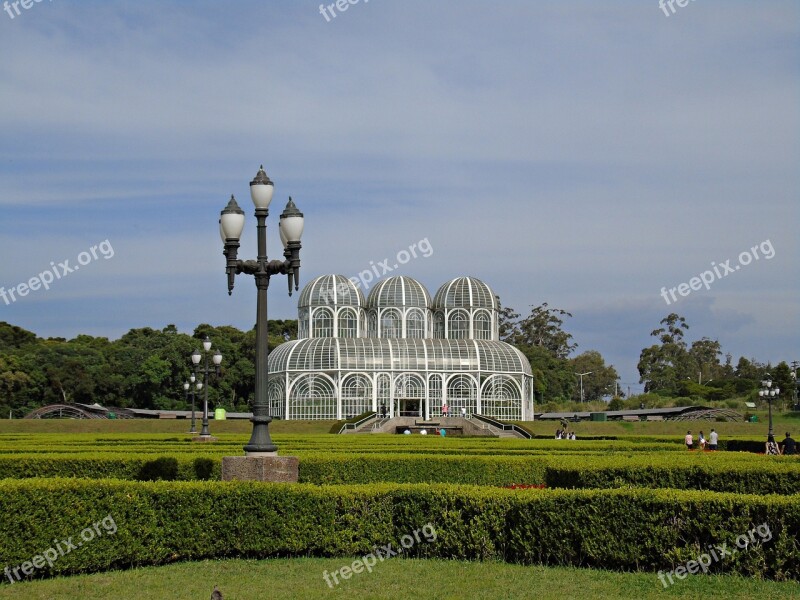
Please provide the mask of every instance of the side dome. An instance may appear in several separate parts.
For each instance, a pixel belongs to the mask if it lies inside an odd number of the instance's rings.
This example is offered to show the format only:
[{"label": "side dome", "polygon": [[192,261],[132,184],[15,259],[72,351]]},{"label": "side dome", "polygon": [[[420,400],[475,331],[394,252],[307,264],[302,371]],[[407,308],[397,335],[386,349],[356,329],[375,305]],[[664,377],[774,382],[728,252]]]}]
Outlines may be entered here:
[{"label": "side dome", "polygon": [[368,296],[367,303],[367,308],[401,308],[406,307],[431,308],[431,296],[424,286],[414,279],[406,276],[393,276],[377,283]]},{"label": "side dome", "polygon": [[497,297],[488,285],[481,280],[473,277],[465,276],[451,280],[440,287],[433,300],[433,310],[459,308],[475,309],[482,308],[494,310],[499,310]]},{"label": "side dome", "polygon": [[322,275],[312,280],[302,289],[298,301],[298,309],[319,306],[351,306],[361,308],[365,306],[365,299],[363,294],[350,279],[341,275]]}]

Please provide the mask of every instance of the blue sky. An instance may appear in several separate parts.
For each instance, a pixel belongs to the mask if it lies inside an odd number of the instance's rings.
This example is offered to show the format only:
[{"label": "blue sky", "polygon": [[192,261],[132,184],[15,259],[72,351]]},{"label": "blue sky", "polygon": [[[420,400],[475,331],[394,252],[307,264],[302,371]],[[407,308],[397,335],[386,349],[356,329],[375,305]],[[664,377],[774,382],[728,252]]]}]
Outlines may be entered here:
[{"label": "blue sky", "polygon": [[[798,360],[798,204],[800,188],[800,6],[795,2],[746,2],[699,0],[666,17],[656,1],[506,2],[363,0],[327,22],[315,1],[133,2],[56,0],[36,3],[13,18],[0,11],[0,210],[0,286],[11,287],[108,239],[115,253],[9,304],[0,301],[0,318],[45,336],[101,335],[116,338],[132,327],[176,325],[188,333],[198,322],[252,327],[256,313],[253,281],[240,276],[232,298],[227,296],[216,218],[232,192],[248,214],[241,256],[254,256],[255,228],[247,185],[262,162],[275,184],[272,225],[290,194],[305,215],[302,281],[330,271],[352,276],[426,238],[434,250],[430,257],[413,259],[392,273],[415,276],[433,293],[442,282],[462,274],[478,276],[520,313],[544,301],[575,314],[568,324],[581,350],[598,349],[636,390],[636,361],[660,319],[674,311],[688,318],[691,338],[718,338],[725,351],[766,361]],[[667,305],[660,293],[749,250],[768,239],[775,252]],[[289,299],[281,278],[271,286],[270,317],[294,319],[296,295]],[[269,252],[278,259],[279,240],[272,236]]]}]

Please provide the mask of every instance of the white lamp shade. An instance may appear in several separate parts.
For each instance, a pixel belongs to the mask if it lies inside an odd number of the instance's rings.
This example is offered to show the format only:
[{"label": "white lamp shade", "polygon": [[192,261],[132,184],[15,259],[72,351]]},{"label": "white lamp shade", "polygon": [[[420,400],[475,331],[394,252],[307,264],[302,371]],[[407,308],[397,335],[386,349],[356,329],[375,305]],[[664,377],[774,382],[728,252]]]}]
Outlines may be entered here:
[{"label": "white lamp shade", "polygon": [[287,241],[288,242],[296,242],[300,241],[304,227],[304,217],[291,216],[281,219],[281,230]]},{"label": "white lamp shade", "polygon": [[200,361],[202,356],[199,350],[195,350],[191,356],[191,359],[193,364],[198,365]]},{"label": "white lamp shade", "polygon": [[220,229],[223,240],[232,239],[239,240],[243,231],[245,222],[245,218],[244,214],[230,213],[225,213],[221,215],[220,222]]},{"label": "white lamp shade", "polygon": [[251,199],[257,209],[265,209],[269,207],[273,196],[274,188],[273,184],[266,184],[258,183],[250,186]]},{"label": "white lamp shade", "polygon": [[190,384],[187,382],[186,381],[183,385],[184,390],[188,391],[190,387]]},{"label": "white lamp shade", "polygon": [[202,382],[198,382],[196,385],[197,390],[201,390],[203,388],[203,384]]},{"label": "white lamp shade", "polygon": [[210,351],[212,345],[211,341],[207,335],[204,339],[203,343],[203,347],[206,352]]},{"label": "white lamp shade", "polygon": [[213,359],[213,364],[218,366],[221,364],[222,360],[222,355],[218,350],[213,356],[212,361]]}]

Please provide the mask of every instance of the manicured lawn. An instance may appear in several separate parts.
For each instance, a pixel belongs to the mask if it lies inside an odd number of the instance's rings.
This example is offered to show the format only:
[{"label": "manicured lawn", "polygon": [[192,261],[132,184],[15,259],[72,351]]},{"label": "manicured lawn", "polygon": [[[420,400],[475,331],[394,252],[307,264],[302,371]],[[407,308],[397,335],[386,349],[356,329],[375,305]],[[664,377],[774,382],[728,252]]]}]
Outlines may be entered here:
[{"label": "manicured lawn", "polygon": [[582,598],[745,598],[752,599],[797,598],[799,590],[796,582],[772,582],[728,576],[690,576],[665,589],[655,574],[619,573],[586,569],[530,567],[493,563],[472,563],[394,558],[378,564],[371,573],[354,574],[331,590],[323,579],[323,571],[333,572],[353,562],[346,559],[281,559],[261,561],[232,560],[177,564],[171,566],[4,585],[0,587],[0,599],[51,600],[69,599],[98,600],[109,598],[175,600],[208,599],[216,583],[227,600],[292,599],[315,598],[412,598],[416,599],[473,598]]}]

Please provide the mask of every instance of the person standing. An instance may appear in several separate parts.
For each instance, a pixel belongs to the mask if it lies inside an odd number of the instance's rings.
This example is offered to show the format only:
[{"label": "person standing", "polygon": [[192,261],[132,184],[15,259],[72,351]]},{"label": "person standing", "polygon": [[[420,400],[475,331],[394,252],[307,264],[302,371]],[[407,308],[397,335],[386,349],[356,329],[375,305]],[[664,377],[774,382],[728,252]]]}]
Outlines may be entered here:
[{"label": "person standing", "polygon": [[791,437],[790,432],[786,432],[785,438],[782,442],[782,451],[783,455],[793,455],[797,454],[797,449],[795,440]]},{"label": "person standing", "polygon": [[767,443],[765,445],[765,455],[777,456],[781,455],[781,449],[775,440],[774,435],[769,435]]},{"label": "person standing", "polygon": [[698,442],[699,447],[700,451],[705,450],[706,440],[703,432],[702,429],[699,433]]},{"label": "person standing", "polygon": [[446,402],[442,404],[442,416],[446,418],[447,417],[448,417],[449,408]]},{"label": "person standing", "polygon": [[467,411],[466,407],[461,406],[461,416],[466,419],[467,415]]},{"label": "person standing", "polygon": [[693,437],[691,433],[691,431],[687,431],[687,433],[685,437],[685,443],[687,447],[688,450],[692,450],[693,446]]},{"label": "person standing", "polygon": [[716,431],[712,427],[709,437],[709,450],[716,451],[718,446],[718,435]]}]

